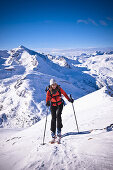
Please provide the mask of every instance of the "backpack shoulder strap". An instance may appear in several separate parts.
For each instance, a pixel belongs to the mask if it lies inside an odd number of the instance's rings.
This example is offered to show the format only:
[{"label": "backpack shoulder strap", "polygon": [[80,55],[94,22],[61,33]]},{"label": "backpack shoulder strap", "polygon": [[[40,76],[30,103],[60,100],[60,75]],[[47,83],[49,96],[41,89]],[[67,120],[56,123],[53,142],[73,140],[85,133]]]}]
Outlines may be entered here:
[{"label": "backpack shoulder strap", "polygon": [[61,97],[61,95],[60,84],[59,86],[58,84],[58,91]]},{"label": "backpack shoulder strap", "polygon": [[[45,90],[47,92],[48,90],[52,99],[52,94],[50,90],[50,86],[51,85],[47,86]],[[60,84],[59,86],[58,84],[57,91],[58,91],[60,96],[61,96]]]},{"label": "backpack shoulder strap", "polygon": [[50,89],[48,89],[49,92],[52,99],[52,94],[50,90]]},{"label": "backpack shoulder strap", "polygon": [[50,85],[48,85],[45,90],[47,92],[48,90],[52,99],[52,95],[50,89]]},{"label": "backpack shoulder strap", "polygon": [[45,90],[47,93],[48,89],[49,91],[50,85],[48,85]]}]

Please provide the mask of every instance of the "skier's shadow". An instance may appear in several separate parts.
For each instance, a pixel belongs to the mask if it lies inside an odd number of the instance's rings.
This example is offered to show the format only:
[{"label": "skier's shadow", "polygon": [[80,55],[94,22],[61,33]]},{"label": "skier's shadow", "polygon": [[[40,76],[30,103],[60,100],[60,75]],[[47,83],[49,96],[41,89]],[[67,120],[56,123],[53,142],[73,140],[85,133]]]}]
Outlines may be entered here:
[{"label": "skier's shadow", "polygon": [[91,133],[91,129],[90,131],[86,131],[78,132],[68,132],[62,135],[62,138],[67,136],[74,135],[89,134]]},{"label": "skier's shadow", "polygon": [[104,128],[100,129],[94,129],[86,131],[78,132],[69,132],[62,135],[62,138],[67,136],[74,135],[79,135],[90,134],[93,130],[96,131],[100,130],[98,131],[102,130],[100,131],[105,130],[107,131],[105,132],[108,132],[113,131],[113,124],[110,124],[110,125]]}]

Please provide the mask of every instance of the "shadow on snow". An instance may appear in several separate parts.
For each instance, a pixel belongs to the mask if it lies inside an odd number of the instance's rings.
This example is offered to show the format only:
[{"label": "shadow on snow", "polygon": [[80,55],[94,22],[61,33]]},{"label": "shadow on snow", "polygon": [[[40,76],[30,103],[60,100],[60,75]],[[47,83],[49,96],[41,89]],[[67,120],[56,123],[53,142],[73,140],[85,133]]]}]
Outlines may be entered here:
[{"label": "shadow on snow", "polygon": [[101,129],[94,129],[86,131],[78,132],[68,132],[62,135],[62,138],[67,136],[74,135],[78,135],[89,134],[93,131],[101,131],[106,130],[106,132],[108,132],[113,131],[113,124],[111,124],[105,128]]},{"label": "shadow on snow", "polygon": [[74,135],[87,134],[91,133],[91,129],[90,131],[77,132],[69,132],[62,135],[62,138],[67,136]]}]

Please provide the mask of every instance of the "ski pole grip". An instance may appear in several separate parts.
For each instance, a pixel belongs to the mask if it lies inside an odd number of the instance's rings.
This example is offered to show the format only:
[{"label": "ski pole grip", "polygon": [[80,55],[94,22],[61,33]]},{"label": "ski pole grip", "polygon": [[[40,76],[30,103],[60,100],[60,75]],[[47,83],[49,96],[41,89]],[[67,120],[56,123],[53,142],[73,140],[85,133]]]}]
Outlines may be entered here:
[{"label": "ski pole grip", "polygon": [[70,97],[72,100],[72,95],[70,93]]}]

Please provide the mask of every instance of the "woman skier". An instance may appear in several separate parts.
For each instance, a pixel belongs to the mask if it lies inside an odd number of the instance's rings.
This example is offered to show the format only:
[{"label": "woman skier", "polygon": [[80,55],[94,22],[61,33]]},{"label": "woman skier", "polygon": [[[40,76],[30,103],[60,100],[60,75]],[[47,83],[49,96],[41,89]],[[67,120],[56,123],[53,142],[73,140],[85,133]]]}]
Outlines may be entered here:
[{"label": "woman skier", "polygon": [[61,113],[62,115],[63,105],[63,99],[61,98],[61,94],[63,94],[68,101],[72,103],[73,103],[74,100],[72,98],[70,99],[64,90],[58,85],[54,79],[51,79],[50,81],[50,85],[46,95],[46,106],[50,106],[51,114],[52,117],[51,122],[51,133],[52,139],[50,143],[54,143],[55,142],[56,134],[56,121],[57,123],[57,133],[58,141],[56,142],[60,143],[61,135],[61,128],[63,127],[62,122]]}]

